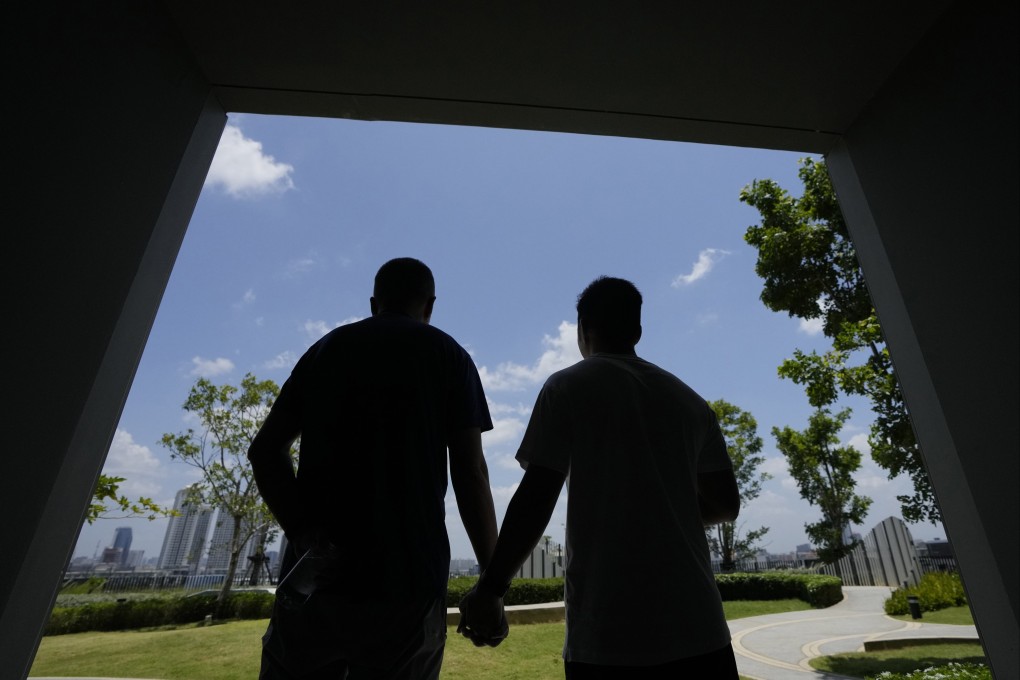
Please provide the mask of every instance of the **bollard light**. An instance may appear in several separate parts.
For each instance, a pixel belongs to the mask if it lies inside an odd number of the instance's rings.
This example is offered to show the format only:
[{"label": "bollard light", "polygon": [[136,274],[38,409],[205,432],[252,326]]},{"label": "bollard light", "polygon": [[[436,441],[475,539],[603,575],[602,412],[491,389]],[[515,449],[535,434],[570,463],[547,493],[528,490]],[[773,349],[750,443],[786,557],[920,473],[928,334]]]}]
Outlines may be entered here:
[{"label": "bollard light", "polygon": [[922,618],[919,602],[919,597],[911,595],[907,597],[909,611],[913,619],[917,620]]}]

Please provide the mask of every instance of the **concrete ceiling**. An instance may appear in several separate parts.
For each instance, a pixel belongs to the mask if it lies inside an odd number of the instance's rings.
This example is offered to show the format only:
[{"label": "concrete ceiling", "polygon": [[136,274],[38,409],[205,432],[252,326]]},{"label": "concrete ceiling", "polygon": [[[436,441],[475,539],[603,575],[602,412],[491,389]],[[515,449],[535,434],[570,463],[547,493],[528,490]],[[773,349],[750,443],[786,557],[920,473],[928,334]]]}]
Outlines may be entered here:
[{"label": "concrete ceiling", "polygon": [[256,0],[233,7],[222,3],[170,1],[167,5],[186,42],[226,110],[278,114],[432,122],[581,132],[826,152],[948,4],[944,1],[890,3],[879,0],[856,2],[649,3],[639,13],[626,3],[546,3],[542,6],[472,2],[338,3],[285,3]]}]

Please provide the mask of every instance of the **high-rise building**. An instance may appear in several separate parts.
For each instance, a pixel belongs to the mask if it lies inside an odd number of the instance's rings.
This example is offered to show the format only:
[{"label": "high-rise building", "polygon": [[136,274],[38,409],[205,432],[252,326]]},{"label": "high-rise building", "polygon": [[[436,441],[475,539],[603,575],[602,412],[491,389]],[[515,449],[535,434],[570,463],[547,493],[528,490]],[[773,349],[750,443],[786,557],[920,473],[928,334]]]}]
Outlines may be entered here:
[{"label": "high-rise building", "polygon": [[187,569],[192,573],[196,572],[206,546],[206,539],[213,510],[202,502],[201,496],[196,496],[193,485],[178,491],[175,498],[174,509],[177,514],[171,518],[166,531],[158,565],[160,569]]},{"label": "high-rise building", "polygon": [[132,541],[132,529],[129,527],[120,527],[115,529],[114,539],[111,547],[121,551],[121,556],[120,563],[126,566],[126,562],[129,554]]},{"label": "high-rise building", "polygon": [[[217,512],[212,535],[209,541],[208,557],[205,566],[205,573],[226,573],[229,567],[230,553],[230,547],[234,534],[234,519],[221,508]],[[248,557],[254,554],[258,546],[258,537],[257,532],[246,541],[239,554],[237,571],[239,575],[243,575],[250,565]],[[242,535],[248,531],[248,526],[242,523]]]}]

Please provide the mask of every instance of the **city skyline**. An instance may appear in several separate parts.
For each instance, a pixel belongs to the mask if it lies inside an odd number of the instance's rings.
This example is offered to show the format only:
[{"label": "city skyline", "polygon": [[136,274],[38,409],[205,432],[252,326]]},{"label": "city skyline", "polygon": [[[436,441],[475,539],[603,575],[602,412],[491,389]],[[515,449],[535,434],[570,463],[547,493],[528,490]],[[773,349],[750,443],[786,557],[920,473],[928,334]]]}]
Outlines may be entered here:
[{"label": "city skyline", "polygon": [[[499,518],[522,474],[513,457],[539,386],[550,373],[579,359],[574,338],[574,296],[597,274],[632,278],[645,295],[644,334],[637,353],[677,374],[708,399],[724,399],[754,414],[765,443],[766,469],[775,476],[740,518],[749,527],[770,526],[767,549],[780,553],[806,541],[802,524],[820,513],[800,499],[770,433],[772,426],[804,428],[810,409],[800,388],[776,377],[775,368],[796,349],[826,349],[818,328],[767,310],[757,298],[761,285],[753,270],[755,254],[741,239],[758,214],[738,201],[739,190],[754,179],[773,178],[793,194],[800,194],[796,153],[576,135],[422,125],[246,116],[231,116],[163,300],[107,460],[107,472],[128,478],[121,490],[172,506],[174,490],[197,479],[158,447],[160,435],[189,427],[180,406],[196,378],[237,383],[247,371],[282,384],[303,349],[333,326],[367,316],[372,275],[387,258],[405,255],[419,256],[436,271],[438,299],[433,323],[461,341],[478,364],[496,428],[483,437]],[[899,516],[895,495],[909,490],[909,480],[889,481],[866,455],[857,488],[876,500],[861,533],[888,516]],[[846,400],[855,412],[840,438],[864,450],[871,414],[862,401]],[[134,542],[151,556],[169,521],[118,520],[135,528]],[[472,556],[450,494],[448,520],[454,557]],[[84,527],[74,554],[91,553],[103,523]],[[910,525],[916,539],[945,536],[940,525]],[[562,498],[547,532],[561,542],[564,506]]]}]

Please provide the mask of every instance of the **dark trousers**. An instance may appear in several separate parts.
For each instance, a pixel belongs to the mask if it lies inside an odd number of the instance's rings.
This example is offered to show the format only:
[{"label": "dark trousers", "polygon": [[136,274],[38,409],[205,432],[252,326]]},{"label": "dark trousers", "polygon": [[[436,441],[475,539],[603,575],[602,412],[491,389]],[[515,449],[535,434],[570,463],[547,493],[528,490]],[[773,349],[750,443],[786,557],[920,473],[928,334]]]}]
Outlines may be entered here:
[{"label": "dark trousers", "polygon": [[[306,602],[298,604],[278,592],[270,625],[264,637],[260,680],[437,680],[442,662],[446,636],[446,612],[444,598],[434,595],[428,599],[414,598],[388,602],[369,600],[350,593],[359,586],[333,583],[312,594]],[[288,553],[285,557],[284,574],[295,563],[296,556]]]},{"label": "dark trousers", "polygon": [[738,674],[732,646],[728,643],[724,648],[706,654],[685,658],[654,666],[612,666],[589,664],[577,662],[565,662],[565,674],[567,680],[676,680],[684,679],[699,680],[737,680]]}]

